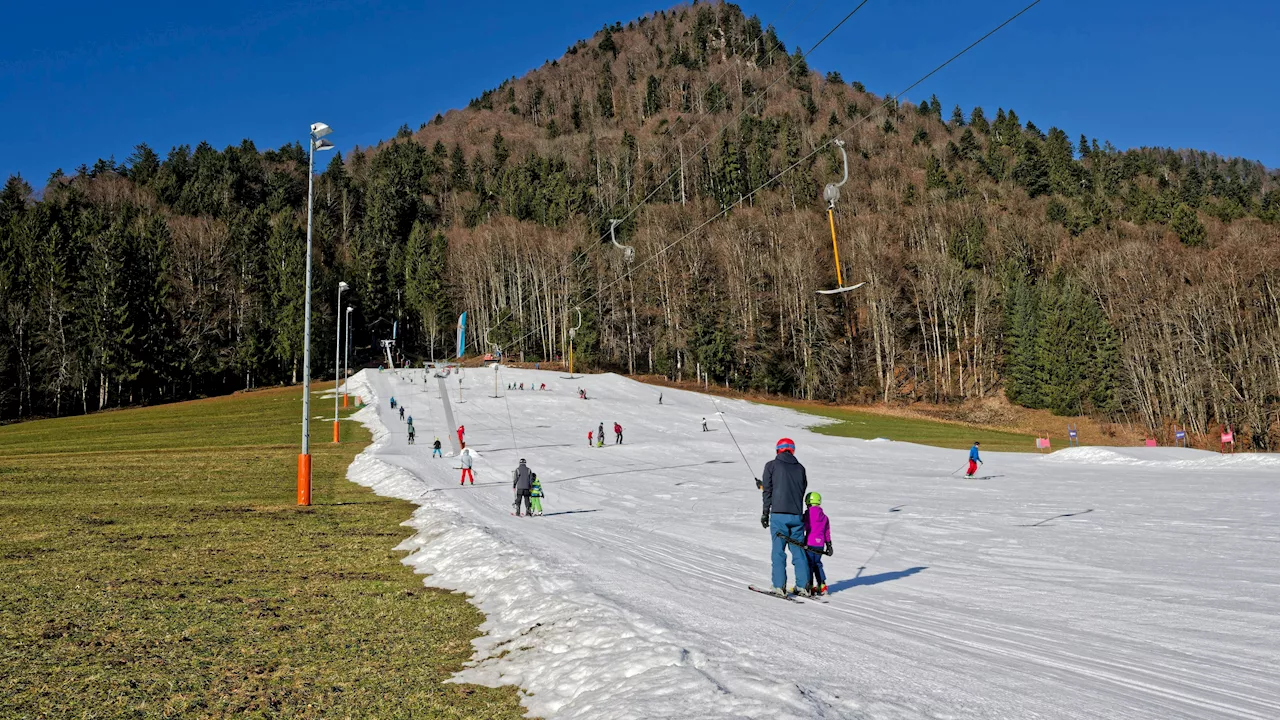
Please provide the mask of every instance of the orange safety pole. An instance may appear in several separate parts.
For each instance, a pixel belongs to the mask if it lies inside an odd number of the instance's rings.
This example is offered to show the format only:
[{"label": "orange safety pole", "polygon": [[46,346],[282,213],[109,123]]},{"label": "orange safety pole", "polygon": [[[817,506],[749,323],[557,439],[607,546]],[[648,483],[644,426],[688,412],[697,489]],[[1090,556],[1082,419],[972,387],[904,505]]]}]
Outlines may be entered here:
[{"label": "orange safety pole", "polygon": [[838,284],[837,287],[844,287],[836,237],[836,232],[834,222],[833,205],[828,208],[829,219],[833,245]]},{"label": "orange safety pole", "polygon": [[308,454],[299,454],[298,459],[297,484],[297,501],[299,506],[310,506],[312,489],[311,478],[311,456]]},{"label": "orange safety pole", "polygon": [[333,443],[340,443],[340,436],[339,421],[335,420],[333,423]]},{"label": "orange safety pole", "polygon": [[344,408],[348,407],[348,396],[345,392],[342,397],[342,407]]}]

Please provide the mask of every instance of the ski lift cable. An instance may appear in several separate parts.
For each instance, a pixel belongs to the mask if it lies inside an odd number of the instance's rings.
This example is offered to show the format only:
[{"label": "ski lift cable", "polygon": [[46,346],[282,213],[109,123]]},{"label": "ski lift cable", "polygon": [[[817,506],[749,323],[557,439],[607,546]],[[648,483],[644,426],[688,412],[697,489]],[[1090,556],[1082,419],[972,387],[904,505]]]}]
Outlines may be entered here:
[{"label": "ski lift cable", "polygon": [[[886,109],[904,95],[914,89],[1039,4],[1042,0],[1033,1],[973,42],[894,95],[886,99],[877,109],[838,133],[830,139],[770,178],[732,204],[711,216],[689,231],[631,267],[616,279],[602,286],[581,302],[585,304],[598,297],[607,290],[615,286],[637,270],[653,261],[746,201],[825,149],[835,140],[868,121],[877,113]],[[517,344],[532,336],[535,332],[531,331],[517,340]]]},{"label": "ski lift cable", "polygon": [[[709,137],[690,157],[696,157],[713,143],[724,131],[740,122],[741,118],[757,104],[777,83],[790,76],[791,72],[802,63],[826,41],[870,0],[863,0],[806,51],[790,62],[785,70],[781,73],[751,100],[746,102],[738,114]],[[679,174],[686,164],[682,162],[680,166],[670,173],[638,203],[629,209],[620,219],[612,220],[608,235],[601,235],[597,242],[602,243],[608,238],[613,238],[613,228],[629,219],[653,198],[663,188]],[[680,141],[700,122],[703,116],[699,116],[698,120],[690,126],[680,137]],[[802,25],[823,3],[819,3],[800,23]],[[514,309],[508,309],[505,316],[498,321],[504,320],[514,313]],[[662,159],[664,160],[671,154],[669,149]],[[627,260],[634,256],[633,249]],[[610,215],[617,206],[610,208]],[[614,240],[614,244],[626,250]],[[523,307],[523,299],[518,307]]]},{"label": "ski lift cable", "polygon": [[718,415],[719,415],[735,446],[741,455],[748,470],[754,477],[754,473],[751,469],[750,461],[746,457],[744,452],[738,443],[728,423],[724,412],[720,410],[717,399],[712,398],[713,408],[714,406]]}]

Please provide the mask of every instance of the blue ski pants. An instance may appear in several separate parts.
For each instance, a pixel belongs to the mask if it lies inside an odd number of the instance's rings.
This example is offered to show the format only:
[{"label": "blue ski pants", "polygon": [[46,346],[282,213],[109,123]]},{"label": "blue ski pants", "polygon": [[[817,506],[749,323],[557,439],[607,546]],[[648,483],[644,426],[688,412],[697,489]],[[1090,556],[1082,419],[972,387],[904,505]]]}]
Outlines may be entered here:
[{"label": "blue ski pants", "polygon": [[822,553],[807,549],[806,554],[811,576],[809,585],[816,587],[826,585],[826,581],[825,572],[822,563]]},{"label": "blue ski pants", "polygon": [[781,537],[777,537],[779,533],[802,544],[806,541],[803,519],[799,514],[786,514],[772,513],[770,517],[770,530],[772,534],[772,586],[786,590],[786,550],[790,548],[794,569],[795,585],[804,586],[810,576],[805,549],[788,543]]}]

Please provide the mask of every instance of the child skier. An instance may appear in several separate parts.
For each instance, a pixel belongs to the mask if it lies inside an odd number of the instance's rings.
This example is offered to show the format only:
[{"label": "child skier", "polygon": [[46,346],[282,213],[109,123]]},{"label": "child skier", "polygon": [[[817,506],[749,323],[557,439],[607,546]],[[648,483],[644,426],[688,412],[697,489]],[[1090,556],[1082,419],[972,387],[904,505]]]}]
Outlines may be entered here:
[{"label": "child skier", "polygon": [[415,429],[412,425],[408,425],[408,444],[412,445],[415,444],[416,437],[416,433]]},{"label": "child skier", "polygon": [[599,425],[597,432],[597,447],[603,447],[604,443],[604,430],[603,421]]},{"label": "child skier", "polygon": [[821,495],[817,492],[809,492],[805,499],[806,508],[804,520],[807,535],[806,552],[810,575],[807,586],[810,592],[816,595],[827,594],[827,585],[822,560],[823,555],[831,555],[832,545],[829,521],[821,507]]},{"label": "child skier", "polygon": [[399,408],[399,416],[401,421],[404,421],[405,417],[405,409],[403,405],[402,404]]},{"label": "child skier", "polygon": [[593,431],[588,431],[588,446],[591,447],[594,443],[594,435]]},{"label": "child skier", "polygon": [[530,511],[534,514],[540,516],[543,514],[541,500],[545,495],[538,479],[536,473],[531,473],[530,506]]},{"label": "child skier", "polygon": [[702,418],[702,432],[707,432],[708,428],[706,418]]},{"label": "child skier", "polygon": [[442,447],[441,442],[438,436],[434,438],[432,457],[443,457],[442,452]]},{"label": "child skier", "polygon": [[396,401],[393,395],[390,399],[390,407],[393,409],[397,408],[396,407]]}]

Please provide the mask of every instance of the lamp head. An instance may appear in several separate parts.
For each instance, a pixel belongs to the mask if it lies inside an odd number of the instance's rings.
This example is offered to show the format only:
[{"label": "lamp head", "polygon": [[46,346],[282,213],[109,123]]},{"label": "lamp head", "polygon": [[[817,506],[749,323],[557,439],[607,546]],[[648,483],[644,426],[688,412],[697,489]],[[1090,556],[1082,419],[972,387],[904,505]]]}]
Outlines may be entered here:
[{"label": "lamp head", "polygon": [[349,289],[349,285],[344,281],[340,281],[339,286],[339,290],[343,290],[344,291]]},{"label": "lamp head", "polygon": [[332,132],[332,128],[324,123],[313,123],[310,128],[311,135],[314,140],[325,136]]},{"label": "lamp head", "polygon": [[313,147],[314,151],[319,152],[329,150],[335,147],[329,140],[318,139],[313,141]]}]

